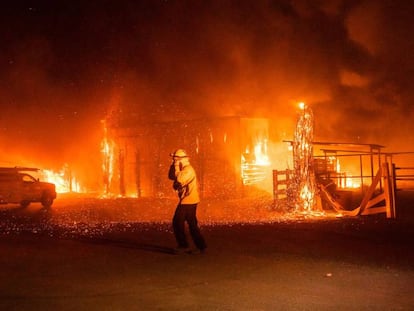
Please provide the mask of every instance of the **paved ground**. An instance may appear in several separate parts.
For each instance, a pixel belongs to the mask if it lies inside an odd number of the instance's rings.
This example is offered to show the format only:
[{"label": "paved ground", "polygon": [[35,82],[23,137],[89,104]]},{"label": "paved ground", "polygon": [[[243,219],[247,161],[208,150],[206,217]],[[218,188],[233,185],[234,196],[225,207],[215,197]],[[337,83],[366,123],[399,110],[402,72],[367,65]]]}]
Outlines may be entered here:
[{"label": "paved ground", "polygon": [[343,218],[328,215],[321,217],[287,216],[268,209],[264,202],[228,202],[220,206],[216,201],[200,204],[200,222],[209,247],[206,255],[172,255],[174,243],[169,221],[175,206],[168,201],[122,200],[102,200],[83,198],[67,199],[57,199],[52,211],[43,210],[35,204],[24,210],[14,206],[3,206],[0,211],[0,310],[414,310],[414,249],[413,244],[414,228],[410,209],[412,205],[410,200],[404,202],[403,218],[389,221],[382,216]]}]

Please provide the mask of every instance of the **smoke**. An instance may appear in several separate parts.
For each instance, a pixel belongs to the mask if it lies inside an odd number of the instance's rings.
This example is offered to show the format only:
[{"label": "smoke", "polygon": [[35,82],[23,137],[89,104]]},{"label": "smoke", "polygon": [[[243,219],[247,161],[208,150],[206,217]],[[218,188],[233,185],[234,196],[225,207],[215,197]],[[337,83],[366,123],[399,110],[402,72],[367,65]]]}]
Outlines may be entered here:
[{"label": "smoke", "polygon": [[315,139],[377,143],[392,147],[401,147],[414,141],[411,133],[413,113],[410,107],[413,97],[411,75],[414,65],[411,35],[414,5],[405,1],[345,0],[327,1],[289,0],[247,1],[73,1],[43,1],[32,5],[22,2],[4,9],[0,23],[4,46],[0,54],[3,69],[0,75],[1,105],[2,109],[0,139],[1,149],[9,148],[30,155],[35,153],[45,162],[83,161],[83,154],[92,146],[99,146],[100,121],[107,114],[123,114],[147,120],[171,120],[230,115],[268,117],[277,121],[280,129],[289,126],[293,135],[295,119],[295,102],[304,100],[315,112]]},{"label": "smoke", "polygon": [[[383,144],[387,146],[406,150],[412,148],[414,140],[411,122],[413,115],[411,104],[413,99],[411,73],[414,67],[414,62],[411,56],[414,48],[413,42],[409,39],[412,29],[411,19],[414,12],[414,4],[401,1],[369,1],[363,1],[354,8],[345,21],[350,39],[358,44],[365,50],[368,57],[367,61],[362,64],[357,63],[354,70],[358,75],[352,84],[341,83],[332,99],[338,101],[341,112],[347,117],[337,120],[344,122],[350,121],[344,130],[348,132],[351,137],[359,137]],[[341,100],[346,102],[341,104]]]}]

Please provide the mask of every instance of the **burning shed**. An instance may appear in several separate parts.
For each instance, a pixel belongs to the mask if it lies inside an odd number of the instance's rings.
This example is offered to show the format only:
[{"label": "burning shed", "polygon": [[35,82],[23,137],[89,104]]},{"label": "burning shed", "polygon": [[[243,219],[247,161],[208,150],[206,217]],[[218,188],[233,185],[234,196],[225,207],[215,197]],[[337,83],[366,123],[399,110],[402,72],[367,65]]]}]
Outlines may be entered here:
[{"label": "burning shed", "polygon": [[167,197],[174,195],[171,189],[171,184],[167,177],[168,169],[171,162],[169,154],[177,148],[185,148],[189,155],[198,175],[201,193],[205,197],[237,197],[246,192],[253,186],[259,186],[264,183],[271,183],[271,170],[267,151],[269,119],[260,118],[224,117],[187,120],[153,122],[131,118],[121,118],[117,117],[105,120],[105,138],[102,145],[104,180],[107,194],[124,196]]}]

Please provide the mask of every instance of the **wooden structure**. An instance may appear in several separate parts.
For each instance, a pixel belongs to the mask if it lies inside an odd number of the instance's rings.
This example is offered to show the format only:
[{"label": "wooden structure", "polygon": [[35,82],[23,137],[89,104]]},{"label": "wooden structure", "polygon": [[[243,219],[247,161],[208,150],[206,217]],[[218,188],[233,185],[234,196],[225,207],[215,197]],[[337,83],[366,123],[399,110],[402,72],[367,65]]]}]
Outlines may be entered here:
[{"label": "wooden structure", "polygon": [[[375,173],[381,166],[383,151],[384,146],[376,144],[352,143],[320,142],[314,142],[313,144],[321,149],[318,149],[324,154],[321,156],[314,156],[316,164],[319,161],[327,163],[328,159],[333,157],[337,160],[342,159],[342,160],[351,159],[358,159],[359,167],[359,175],[361,190],[365,184],[371,184],[375,178]],[[326,165],[325,170],[320,166],[315,166],[315,175],[333,179],[337,181],[337,184],[340,184],[340,180],[344,178],[344,175],[336,171],[336,163],[333,163],[333,166]],[[379,185],[381,188],[381,180]],[[365,169],[368,168],[369,172]]]},{"label": "wooden structure", "polygon": [[289,184],[293,174],[293,170],[285,169],[287,170],[273,170],[273,185],[274,207],[277,208],[283,208],[287,206],[288,194],[288,190]]},{"label": "wooden structure", "polygon": [[[385,213],[387,218],[396,218],[395,201],[395,185],[393,176],[389,173],[391,172],[389,163],[385,161],[381,166],[374,178],[372,183],[365,194],[359,206],[352,210],[345,210],[343,206],[340,205],[323,185],[319,185],[320,189],[321,198],[327,202],[332,208],[346,216],[369,215]],[[381,180],[383,185],[383,190],[377,190]]]},{"label": "wooden structure", "polygon": [[145,197],[176,197],[172,189],[171,182],[167,177],[168,170],[171,163],[170,153],[179,148],[185,149],[190,156],[192,164],[196,170],[202,196],[226,198],[239,197],[246,194],[247,190],[243,179],[242,158],[247,149],[252,150],[257,140],[268,139],[269,120],[261,118],[244,118],[235,116],[173,121],[153,121],[140,119],[131,115],[118,114],[106,121],[108,136],[114,146],[113,178],[108,185],[108,193],[115,195]]},{"label": "wooden structure", "polygon": [[[394,178],[394,187],[397,192],[402,190],[409,191],[414,191],[414,167],[412,166],[400,165],[398,166],[394,163],[394,159],[398,158],[401,161],[405,163],[412,163],[413,161],[414,152],[396,152],[392,153],[386,153],[385,156],[386,161],[392,163],[391,173]],[[405,158],[405,160],[401,158]],[[406,158],[409,157],[409,159]]]},{"label": "wooden structure", "polygon": [[[330,207],[344,215],[352,216],[385,213],[388,218],[396,218],[396,213],[395,205],[396,203],[396,181],[397,179],[395,166],[392,162],[392,157],[388,154],[382,152],[383,146],[375,144],[347,143],[323,142],[314,142],[313,145],[318,146],[323,155],[314,156],[313,167],[320,196],[324,206]],[[362,196],[362,200],[357,208],[350,210],[346,208],[339,202],[338,197],[337,186],[345,185],[343,181],[349,176],[337,169],[337,162],[339,158],[346,159],[358,159],[354,163],[359,163],[360,176],[351,176],[360,180],[359,190]],[[273,171],[274,206],[286,205],[286,200],[288,196],[287,191],[293,171]],[[351,190],[358,191],[358,188]],[[346,192],[351,192],[349,188]],[[291,141],[285,141],[291,144]]]}]

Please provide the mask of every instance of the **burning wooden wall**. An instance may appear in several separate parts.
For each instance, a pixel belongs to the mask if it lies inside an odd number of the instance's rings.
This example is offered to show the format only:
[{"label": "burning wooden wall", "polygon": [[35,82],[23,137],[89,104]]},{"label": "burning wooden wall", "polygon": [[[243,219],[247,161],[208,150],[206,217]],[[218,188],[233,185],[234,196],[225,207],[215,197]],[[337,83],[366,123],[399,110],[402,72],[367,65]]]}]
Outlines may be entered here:
[{"label": "burning wooden wall", "polygon": [[170,153],[179,148],[183,148],[189,153],[191,162],[197,172],[202,196],[207,197],[239,197],[246,189],[242,177],[242,156],[253,152],[258,143],[262,145],[262,152],[266,152],[264,144],[267,140],[269,120],[260,118],[223,117],[219,118],[164,122],[133,122],[125,120],[107,120],[107,136],[114,146],[114,157],[113,173],[107,187],[109,193],[117,195],[136,196],[143,196],[170,197],[175,195],[167,176],[169,166],[171,162]]}]

